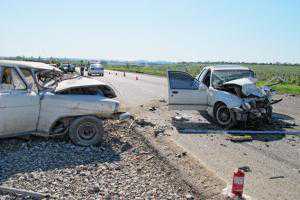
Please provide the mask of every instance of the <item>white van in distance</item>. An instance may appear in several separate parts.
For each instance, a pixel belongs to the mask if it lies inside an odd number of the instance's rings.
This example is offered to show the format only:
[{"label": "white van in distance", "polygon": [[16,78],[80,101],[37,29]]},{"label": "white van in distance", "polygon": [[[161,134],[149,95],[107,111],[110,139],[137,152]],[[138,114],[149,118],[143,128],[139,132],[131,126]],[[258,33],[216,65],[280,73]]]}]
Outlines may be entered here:
[{"label": "white van in distance", "polygon": [[88,70],[88,74],[89,76],[93,75],[97,75],[102,76],[104,75],[104,69],[102,65],[100,64],[91,64]]}]

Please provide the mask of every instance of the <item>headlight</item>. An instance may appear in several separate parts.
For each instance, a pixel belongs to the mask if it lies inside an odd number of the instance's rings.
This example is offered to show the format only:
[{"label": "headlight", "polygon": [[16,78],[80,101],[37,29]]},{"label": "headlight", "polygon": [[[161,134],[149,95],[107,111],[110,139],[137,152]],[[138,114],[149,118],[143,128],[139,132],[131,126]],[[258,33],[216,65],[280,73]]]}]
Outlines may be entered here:
[{"label": "headlight", "polygon": [[250,110],[251,109],[251,105],[249,103],[245,102],[242,104],[242,108],[245,110]]}]

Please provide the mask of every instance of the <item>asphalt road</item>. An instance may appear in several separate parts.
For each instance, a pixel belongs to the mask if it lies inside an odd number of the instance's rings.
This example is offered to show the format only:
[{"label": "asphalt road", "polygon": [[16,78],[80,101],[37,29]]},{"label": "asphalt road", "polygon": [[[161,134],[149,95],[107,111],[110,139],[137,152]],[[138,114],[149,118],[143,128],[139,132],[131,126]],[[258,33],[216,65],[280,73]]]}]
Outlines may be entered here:
[{"label": "asphalt road", "polygon": [[[246,178],[245,193],[256,199],[299,199],[300,195],[300,137],[296,136],[287,136],[283,138],[277,138],[271,141],[257,140],[252,142],[238,143],[233,143],[226,140],[224,135],[180,134],[177,133],[169,137],[188,152],[192,154],[205,165],[228,183],[231,184],[232,175],[234,170],[238,167],[245,166],[249,166],[252,172],[247,173]],[[140,105],[149,103],[152,100],[157,100],[161,98],[167,99],[167,82],[165,78],[129,73],[127,73],[125,78],[121,72],[106,72],[105,76],[100,78],[102,81],[110,83],[118,92],[122,102],[125,104],[128,110],[132,111]],[[274,110],[280,116],[296,121],[296,124],[300,124],[300,108],[299,110],[300,98],[296,97],[288,97],[282,102],[275,106]],[[200,121],[203,123],[209,123],[198,113],[193,111],[185,112],[181,111],[180,114],[186,116],[192,122],[196,123]]]}]

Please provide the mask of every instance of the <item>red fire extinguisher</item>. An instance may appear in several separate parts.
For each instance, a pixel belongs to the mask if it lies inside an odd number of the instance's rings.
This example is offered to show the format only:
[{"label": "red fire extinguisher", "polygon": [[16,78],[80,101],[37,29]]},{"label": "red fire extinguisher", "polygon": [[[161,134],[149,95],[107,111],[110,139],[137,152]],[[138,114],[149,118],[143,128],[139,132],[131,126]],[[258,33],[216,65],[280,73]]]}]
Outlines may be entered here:
[{"label": "red fire extinguisher", "polygon": [[234,171],[233,179],[232,188],[231,192],[235,195],[238,196],[242,196],[243,192],[244,185],[244,181],[245,173],[240,169],[238,169],[235,173]]}]

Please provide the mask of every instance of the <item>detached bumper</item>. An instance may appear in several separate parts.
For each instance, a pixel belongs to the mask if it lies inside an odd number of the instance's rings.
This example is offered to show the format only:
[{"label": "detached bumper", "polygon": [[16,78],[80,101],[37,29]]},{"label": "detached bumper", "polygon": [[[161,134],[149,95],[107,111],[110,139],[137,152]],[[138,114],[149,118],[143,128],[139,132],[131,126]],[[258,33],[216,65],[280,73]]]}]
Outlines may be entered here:
[{"label": "detached bumper", "polygon": [[235,114],[237,122],[238,121],[247,121],[249,119],[257,119],[263,117],[267,112],[265,108],[252,109],[247,111],[237,107],[231,109]]}]

